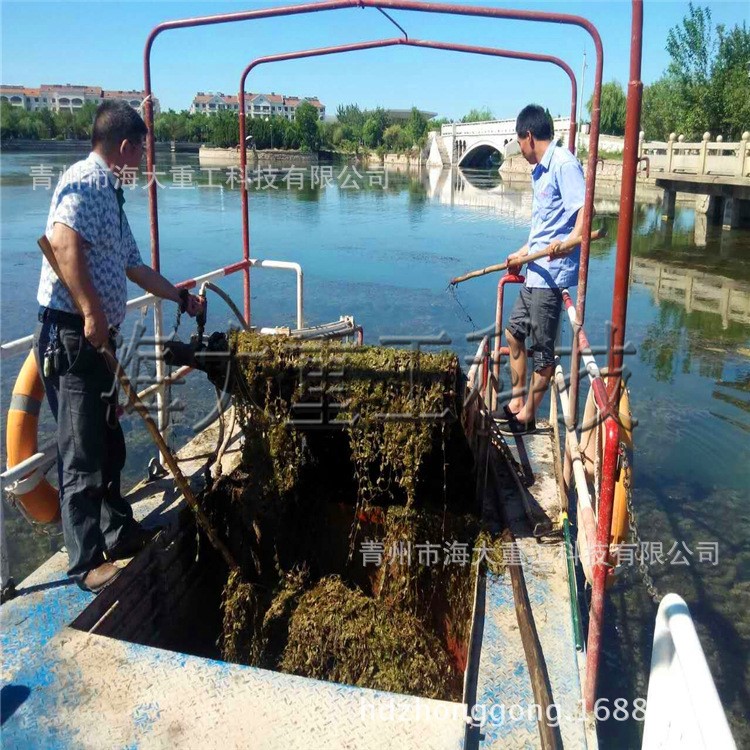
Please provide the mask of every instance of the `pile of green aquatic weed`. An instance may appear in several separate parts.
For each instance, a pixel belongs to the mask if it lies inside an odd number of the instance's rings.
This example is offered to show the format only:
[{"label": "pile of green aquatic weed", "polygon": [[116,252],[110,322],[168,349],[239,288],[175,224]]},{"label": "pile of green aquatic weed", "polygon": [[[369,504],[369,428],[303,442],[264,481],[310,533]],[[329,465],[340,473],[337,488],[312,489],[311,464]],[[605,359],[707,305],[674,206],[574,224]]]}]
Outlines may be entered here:
[{"label": "pile of green aquatic weed", "polygon": [[[224,659],[367,687],[451,699],[459,699],[468,642],[474,581],[471,553],[480,528],[475,514],[472,456],[460,426],[463,379],[454,353],[353,346],[334,342],[304,342],[235,331],[230,338],[233,357],[231,388],[244,437],[243,460],[237,472],[220,478],[203,504],[216,528],[222,530],[240,565],[241,575],[230,575],[223,593],[223,630],[220,643]],[[316,430],[297,421],[298,406],[322,401],[328,409],[326,429]],[[384,554],[381,566],[364,566],[354,547],[365,540],[381,544]],[[410,544],[411,560],[394,560],[392,550]],[[468,548],[468,558],[450,559],[450,547]],[[417,545],[433,545],[437,550],[420,560]]]},{"label": "pile of green aquatic weed", "polygon": [[360,591],[348,587],[336,576],[320,580],[314,587],[303,595],[291,619],[289,630],[289,640],[280,665],[282,670],[296,674],[374,689],[439,698],[456,691],[456,674],[439,639],[412,614],[393,605],[385,606]]}]

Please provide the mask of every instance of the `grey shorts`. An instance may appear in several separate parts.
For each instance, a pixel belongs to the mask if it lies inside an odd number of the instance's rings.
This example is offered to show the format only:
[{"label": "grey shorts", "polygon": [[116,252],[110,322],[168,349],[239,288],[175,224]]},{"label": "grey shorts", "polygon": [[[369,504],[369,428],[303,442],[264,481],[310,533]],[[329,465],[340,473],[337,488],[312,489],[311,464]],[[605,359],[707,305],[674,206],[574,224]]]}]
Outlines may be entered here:
[{"label": "grey shorts", "polygon": [[531,345],[528,350],[533,353],[534,372],[538,372],[553,365],[555,344],[562,306],[562,294],[559,289],[537,288],[528,288],[523,286],[509,316],[506,328],[517,340],[525,342],[527,338],[531,337]]}]

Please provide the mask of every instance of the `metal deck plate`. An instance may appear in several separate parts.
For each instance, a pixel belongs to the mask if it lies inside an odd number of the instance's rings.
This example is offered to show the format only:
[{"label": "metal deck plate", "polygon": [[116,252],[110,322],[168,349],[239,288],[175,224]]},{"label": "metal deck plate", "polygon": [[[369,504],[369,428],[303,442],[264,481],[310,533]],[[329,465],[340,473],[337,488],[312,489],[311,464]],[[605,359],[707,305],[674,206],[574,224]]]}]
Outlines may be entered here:
[{"label": "metal deck plate", "polygon": [[18,698],[25,689],[30,692],[2,727],[3,748],[172,748],[282,748],[286,750],[320,748],[422,748],[454,750],[463,746],[465,708],[460,704],[383,693],[189,656],[64,628],[11,679]]},{"label": "metal deck plate", "polygon": [[[582,711],[582,691],[579,676],[579,656],[575,649],[563,541],[548,536],[542,544],[532,535],[535,524],[557,525],[560,514],[560,502],[554,470],[551,430],[543,430],[533,435],[509,441],[495,453],[497,460],[509,450],[525,480],[524,497],[512,478],[501,489],[504,512],[516,539],[520,559],[512,562],[521,563],[536,628],[544,655],[564,746],[568,748],[597,748],[595,729],[590,719],[585,721]],[[535,702],[515,611],[510,575],[497,576],[489,572],[487,576],[484,633],[479,671],[477,697],[487,715],[500,720],[485,723],[480,739],[479,748],[536,748],[541,746],[534,708]]]},{"label": "metal deck plate", "polygon": [[[68,626],[94,598],[66,579],[67,554],[59,551],[20,585],[18,597],[0,607],[2,656],[2,748],[215,748],[222,750],[238,747],[300,749],[430,748],[436,750],[456,750],[464,745],[466,709],[464,705],[361,689],[171,652],[84,632]],[[135,515],[155,523],[168,524],[183,504],[170,477],[135,488]],[[216,432],[209,429],[180,452],[184,474],[200,483],[205,454],[216,446]],[[225,453],[224,470],[228,472],[240,454],[236,446]]]}]

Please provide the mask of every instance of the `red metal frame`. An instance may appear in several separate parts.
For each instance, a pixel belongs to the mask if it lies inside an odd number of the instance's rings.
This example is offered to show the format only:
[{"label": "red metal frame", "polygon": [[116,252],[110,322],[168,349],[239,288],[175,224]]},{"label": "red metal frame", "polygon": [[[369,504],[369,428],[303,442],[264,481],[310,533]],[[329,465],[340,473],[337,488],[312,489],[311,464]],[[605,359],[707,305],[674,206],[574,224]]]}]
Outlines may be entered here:
[{"label": "red metal frame", "polygon": [[[498,389],[500,381],[500,365],[502,356],[509,356],[509,347],[501,345],[504,296],[504,289],[506,284],[511,283],[524,283],[525,279],[524,275],[518,275],[506,274],[499,279],[497,290],[496,315],[495,324],[495,336],[493,356],[493,373]],[[490,408],[497,409],[497,403],[493,403]]]},{"label": "red metal frame", "polygon": [[[560,58],[548,55],[495,48],[396,37],[392,38],[278,54],[257,58],[247,65],[240,78],[237,102],[241,102],[239,116],[240,167],[242,176],[247,176],[247,151],[245,139],[246,115],[244,106],[247,77],[254,68],[263,64],[395,46],[408,46],[532,61],[550,63],[559,67],[569,76],[571,83],[571,108],[569,136],[569,149],[575,153],[577,90],[577,81],[571,68]],[[249,198],[246,178],[241,183],[242,229],[243,255],[247,260],[250,256],[249,217]],[[250,320],[249,276],[245,288],[245,319]]]},{"label": "red metal frame", "polygon": [[[617,241],[617,249],[611,318],[612,326],[608,366],[610,373],[617,374],[621,372],[623,359],[632,240],[636,181],[638,173],[640,120],[643,85],[641,78],[643,16],[643,0],[633,0],[632,9],[630,72],[626,105],[626,123],[625,127],[620,207]],[[610,382],[613,390],[618,379],[613,377]]]},{"label": "red metal frame", "polygon": [[[156,26],[147,39],[144,51],[144,88],[147,96],[144,108],[144,118],[149,130],[147,137],[147,170],[153,174],[155,169],[155,154],[150,55],[156,36],[167,30],[350,8],[371,8],[574,25],[584,29],[592,38],[596,54],[595,77],[591,115],[591,124],[576,313],[580,326],[574,339],[571,373],[571,401],[573,412],[577,416],[579,352],[588,345],[582,326],[584,322],[597,159],[603,62],[603,48],[597,29],[587,19],[569,14],[429,3],[416,0],[324,0],[320,2],[171,21]],[[642,84],[640,80],[643,11],[642,0],[632,0],[632,35],[623,168],[613,301],[610,364],[613,372],[621,368],[625,329],[633,215]],[[603,476],[600,498],[597,540],[608,546],[611,523],[617,455],[608,447],[612,442],[614,417],[609,406],[603,381],[599,377],[591,385],[607,426]],[[601,643],[603,611],[603,582],[606,576],[606,565],[602,562],[596,566],[590,623],[585,698],[587,711],[593,708]],[[160,266],[160,255],[156,183],[149,183],[149,200],[152,266],[158,270]],[[245,271],[245,313],[249,320],[249,228],[248,243],[243,249],[243,260],[229,268]],[[244,85],[240,92],[240,111],[244,121]],[[371,47],[397,44],[393,40],[382,40]],[[398,44],[404,44],[407,40],[399,39]],[[295,58],[305,56],[296,52]]]},{"label": "red metal frame", "polygon": [[[597,374],[590,382],[598,412],[598,418],[602,421],[605,432],[605,441],[596,522],[595,540],[589,518],[583,519],[588,549],[593,571],[593,581],[588,633],[586,672],[584,694],[587,712],[593,710],[595,701],[602,642],[605,588],[608,573],[610,569],[609,550],[619,447],[619,415],[608,395],[607,389],[601,376]],[[591,352],[591,347],[583,326],[578,326],[573,335],[580,351]],[[570,294],[563,292],[563,302],[567,310],[574,307]],[[619,380],[614,377],[610,380]]]},{"label": "red metal frame", "polygon": [[[589,149],[588,174],[584,211],[584,237],[581,248],[581,272],[579,286],[578,315],[582,321],[585,307],[585,284],[587,276],[592,214],[595,164],[599,129],[603,52],[600,36],[595,26],[585,18],[574,15],[548,12],[428,3],[412,0],[324,0],[321,2],[169,21],[156,26],[148,36],[144,51],[144,88],[146,95],[144,118],[149,130],[147,137],[147,170],[153,175],[155,168],[155,143],[153,133],[153,115],[151,73],[151,51],[156,37],[164,31],[194,27],[350,8],[371,8],[502,19],[564,24],[577,26],[583,29],[591,36],[596,52],[596,68],[591,121],[592,145]],[[152,180],[149,186],[149,200],[152,266],[158,270],[160,266],[160,255],[156,183]],[[245,271],[245,314],[249,320],[249,267]],[[244,259],[249,260],[249,248],[243,248]],[[244,115],[244,94],[240,110]]]}]

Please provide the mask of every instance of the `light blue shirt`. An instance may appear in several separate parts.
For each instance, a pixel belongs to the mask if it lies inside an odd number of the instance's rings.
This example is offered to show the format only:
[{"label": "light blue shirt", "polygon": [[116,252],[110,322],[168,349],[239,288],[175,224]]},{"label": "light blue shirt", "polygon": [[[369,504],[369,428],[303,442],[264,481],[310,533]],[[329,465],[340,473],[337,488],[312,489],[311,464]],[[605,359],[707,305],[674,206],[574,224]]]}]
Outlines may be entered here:
[{"label": "light blue shirt", "polygon": [[[118,326],[125,318],[127,298],[127,283],[126,270],[142,264],[141,256],[125,215],[120,208],[116,192],[119,182],[99,155],[92,152],[87,159],[77,162],[64,173],[53,194],[45,232],[48,239],[52,238],[54,224],[59,222],[68,226],[82,237],[91,281],[99,297],[109,325]],[[40,305],[71,313],[78,312],[73,300],[45,257],[42,266],[37,298]]]},{"label": "light blue shirt", "polygon": [[[531,227],[527,245],[529,254],[545,249],[552,241],[566,239],[574,228],[578,211],[584,206],[585,186],[581,163],[565,148],[556,146],[554,142],[548,147],[542,159],[532,170],[533,199]],[[525,285],[530,288],[565,288],[577,285],[580,251],[579,245],[572,253],[557,259],[543,258],[528,264]]]}]

